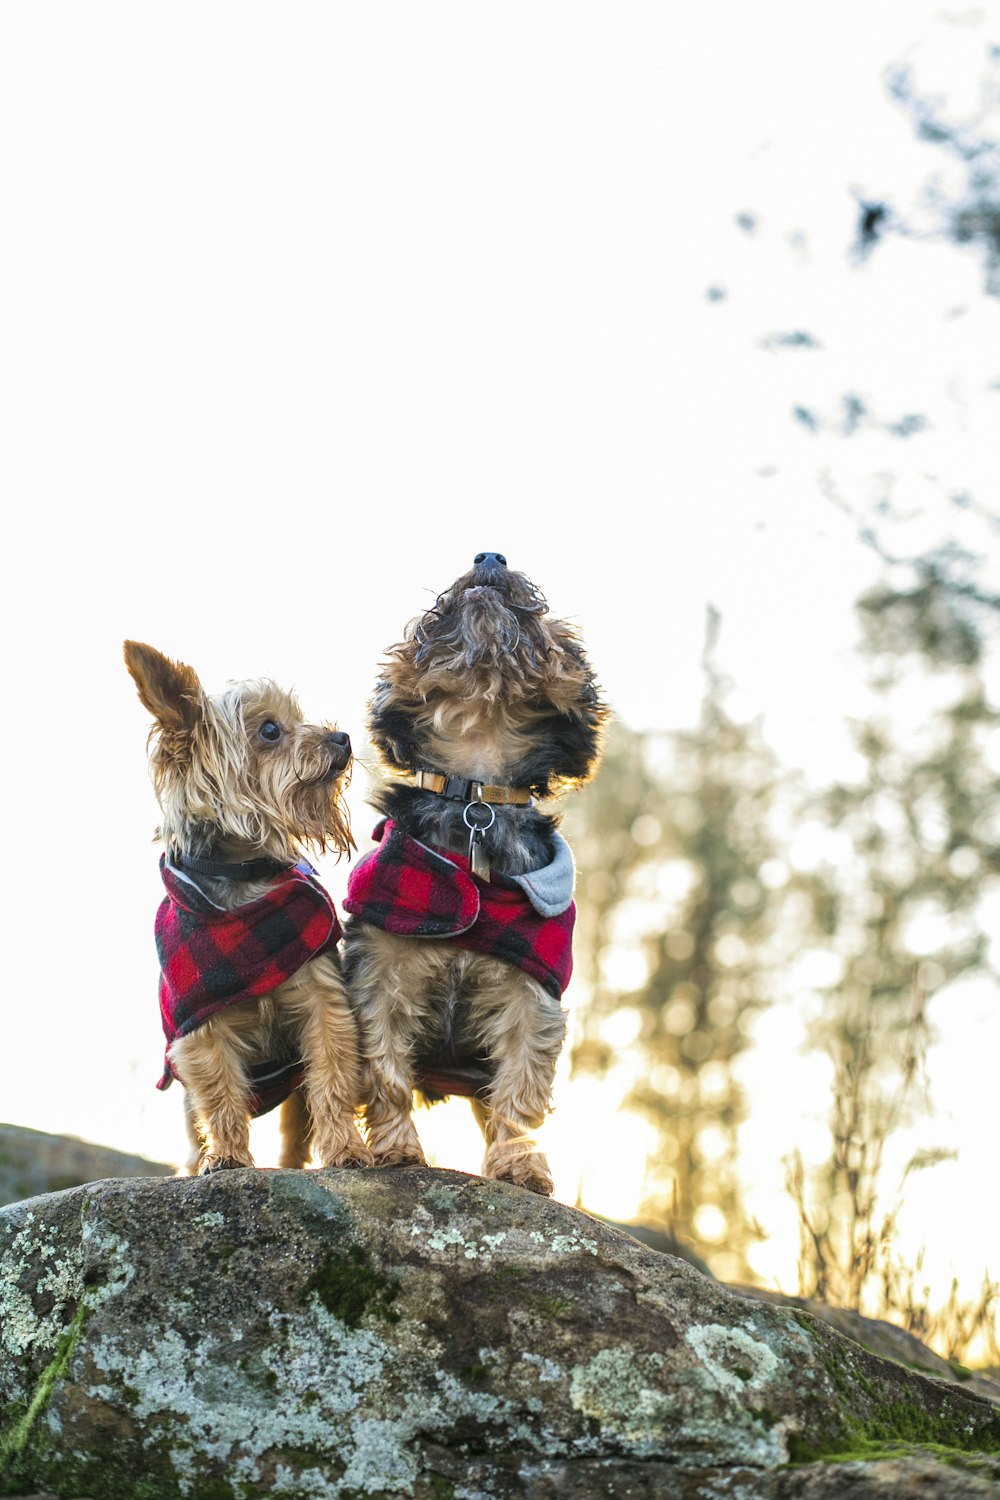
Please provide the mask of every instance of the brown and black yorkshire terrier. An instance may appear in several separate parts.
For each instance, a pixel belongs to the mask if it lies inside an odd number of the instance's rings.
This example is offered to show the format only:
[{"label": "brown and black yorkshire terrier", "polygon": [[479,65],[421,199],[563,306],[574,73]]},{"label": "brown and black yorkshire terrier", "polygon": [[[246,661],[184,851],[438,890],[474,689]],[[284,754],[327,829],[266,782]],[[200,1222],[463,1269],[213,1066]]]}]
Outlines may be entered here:
[{"label": "brown and black yorkshire terrier", "polygon": [[303,1166],[312,1154],[325,1166],[358,1166],[372,1163],[354,1120],[361,1093],[356,1023],[346,1000],[336,945],[340,932],[332,902],[301,855],[304,846],[347,852],[353,842],[341,795],[352,759],[348,735],[304,722],[296,699],[266,679],[238,683],[216,696],[206,695],[193,668],[170,660],[148,645],[127,641],[124,657],[143,704],[155,718],[150,737],[151,768],[162,817],[161,870],[167,894],[157,916],[156,936],[161,963],[161,1012],[168,1046],[162,1088],[175,1076],[183,1082],[194,1172],[254,1166],[249,1147],[250,1118],[282,1103],[282,1166]]},{"label": "brown and black yorkshire terrier", "polygon": [[546,600],[526,576],[509,570],[502,554],[485,551],[389,651],[370,709],[370,735],[391,778],[374,798],[385,819],[375,831],[381,846],[353,869],[349,883],[344,959],[351,1002],[360,1020],[369,1077],[366,1107],[369,1143],[377,1165],[424,1162],[410,1109],[415,1086],[431,1101],[456,1093],[469,1095],[487,1143],[483,1173],[546,1194],[553,1192],[549,1169],[530,1136],[548,1112],[555,1068],[566,1030],[560,999],[571,969],[573,862],[554,817],[532,803],[583,783],[597,768],[606,710],[579,639],[569,623],[548,619]]}]

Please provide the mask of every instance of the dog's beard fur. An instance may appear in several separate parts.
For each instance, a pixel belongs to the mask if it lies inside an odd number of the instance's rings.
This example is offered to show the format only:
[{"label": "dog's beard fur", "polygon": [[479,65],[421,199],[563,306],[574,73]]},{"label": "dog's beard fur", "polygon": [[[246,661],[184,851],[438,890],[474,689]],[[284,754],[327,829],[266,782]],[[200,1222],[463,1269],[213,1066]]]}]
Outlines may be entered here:
[{"label": "dog's beard fur", "polygon": [[437,599],[435,606],[407,628],[407,636],[417,644],[413,664],[423,668],[429,685],[440,673],[471,672],[493,702],[515,683],[524,683],[551,649],[546,630],[547,601],[529,580],[522,574],[490,572],[485,583],[483,570],[474,568]]},{"label": "dog's beard fur", "polygon": [[[128,642],[125,658],[142,700],[155,717],[150,736],[151,768],[163,823],[157,835],[168,849],[186,853],[243,856],[249,851],[292,863],[306,847],[343,854],[353,847],[348,811],[341,797],[351,774],[349,755],[330,744],[331,727],[306,724],[294,697],[266,679],[241,682],[212,697],[205,694],[192,668],[168,660],[148,647]],[[259,730],[268,720],[282,727],[281,739],[272,744],[261,738]]]},{"label": "dog's beard fur", "polygon": [[515,572],[473,568],[439,596],[434,606],[407,626],[403,640],[389,649],[372,706],[371,729],[376,746],[389,767],[406,771],[428,768],[482,779],[529,786],[541,796],[584,782],[596,767],[607,709],[599,700],[595,679],[575,629],[565,621],[549,619],[546,599],[529,579]]}]

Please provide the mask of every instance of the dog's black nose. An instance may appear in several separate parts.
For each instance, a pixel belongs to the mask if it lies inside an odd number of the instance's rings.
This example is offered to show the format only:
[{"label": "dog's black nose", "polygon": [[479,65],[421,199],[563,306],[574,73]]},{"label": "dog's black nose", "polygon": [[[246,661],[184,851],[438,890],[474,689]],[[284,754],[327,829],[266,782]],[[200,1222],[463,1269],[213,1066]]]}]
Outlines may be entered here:
[{"label": "dog's black nose", "polygon": [[498,552],[479,552],[474,559],[474,566],[480,566],[488,568],[497,567],[505,567],[507,563],[506,557],[502,554]]},{"label": "dog's black nose", "polygon": [[330,760],[330,776],[338,774],[346,768],[351,759],[351,743],[349,735],[342,731],[334,731],[325,736],[324,741]]}]

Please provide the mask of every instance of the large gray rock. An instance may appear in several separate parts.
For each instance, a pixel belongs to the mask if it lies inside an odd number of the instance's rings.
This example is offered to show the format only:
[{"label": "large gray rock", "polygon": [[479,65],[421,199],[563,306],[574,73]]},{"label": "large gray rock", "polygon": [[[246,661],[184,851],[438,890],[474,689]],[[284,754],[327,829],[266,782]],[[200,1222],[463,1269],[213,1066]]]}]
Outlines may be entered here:
[{"label": "large gray rock", "polygon": [[358,1172],[244,1171],[202,1179],[109,1181],[14,1205],[0,1212],[0,1394],[4,1401],[1,1493],[126,1499],[409,1496],[414,1500],[502,1500],[515,1496],[687,1500],[824,1500],[997,1495],[1000,1475],[1000,1412],[987,1399],[870,1354],[806,1313],[735,1295],[677,1259],[657,1254],[580,1213],[514,1188],[448,1172],[403,1170]]},{"label": "large gray rock", "polygon": [[0,1205],[48,1192],[62,1190],[108,1177],[123,1177],[173,1175],[175,1168],[69,1136],[50,1134],[10,1124],[0,1124]]}]

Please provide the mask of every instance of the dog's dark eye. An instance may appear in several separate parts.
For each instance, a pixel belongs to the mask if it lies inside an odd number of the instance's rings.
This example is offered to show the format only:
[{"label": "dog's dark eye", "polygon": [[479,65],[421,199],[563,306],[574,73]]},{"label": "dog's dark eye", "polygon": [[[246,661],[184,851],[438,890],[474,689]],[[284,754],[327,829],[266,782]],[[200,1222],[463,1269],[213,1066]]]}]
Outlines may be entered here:
[{"label": "dog's dark eye", "polygon": [[282,732],[281,727],[273,721],[267,720],[262,723],[258,731],[261,738],[272,743],[280,739]]}]

